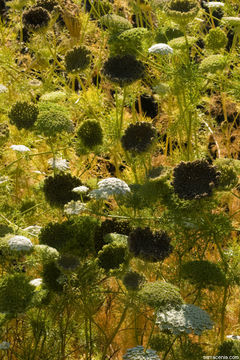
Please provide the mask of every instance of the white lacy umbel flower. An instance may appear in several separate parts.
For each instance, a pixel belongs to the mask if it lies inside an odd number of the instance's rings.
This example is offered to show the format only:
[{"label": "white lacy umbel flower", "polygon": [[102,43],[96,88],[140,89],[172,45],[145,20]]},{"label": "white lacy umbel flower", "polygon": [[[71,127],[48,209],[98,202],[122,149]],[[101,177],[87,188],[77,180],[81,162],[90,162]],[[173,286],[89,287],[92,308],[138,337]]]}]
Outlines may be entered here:
[{"label": "white lacy umbel flower", "polygon": [[4,93],[7,92],[7,87],[2,84],[0,84],[0,93]]},{"label": "white lacy umbel flower", "polygon": [[42,227],[37,225],[31,225],[33,226],[29,226],[24,229],[23,230],[27,232],[31,235],[37,236],[37,234],[38,236],[40,232]]},{"label": "white lacy umbel flower", "polygon": [[238,335],[228,335],[225,337],[231,340],[233,340],[240,341],[240,336]]},{"label": "white lacy umbel flower", "polygon": [[60,171],[65,171],[69,169],[69,167],[68,160],[60,158],[52,158],[48,160],[48,164],[50,165],[52,169],[56,169]]},{"label": "white lacy umbel flower", "polygon": [[148,50],[149,53],[155,53],[159,54],[164,55],[172,54],[173,53],[173,49],[168,45],[164,43],[159,43],[157,44],[156,44],[150,47]]},{"label": "white lacy umbel flower", "polygon": [[214,8],[224,7],[225,4],[222,2],[218,2],[212,1],[214,2],[204,2],[204,5],[208,7],[209,8],[216,9]]},{"label": "white lacy umbel flower", "polygon": [[5,341],[2,341],[0,344],[0,350],[8,350],[10,347],[10,343]]},{"label": "white lacy umbel flower", "polygon": [[138,346],[128,349],[123,357],[124,360],[160,360],[160,359],[155,350],[149,349],[148,349],[145,351],[143,346],[139,345]]},{"label": "white lacy umbel flower", "polygon": [[0,179],[0,184],[2,184],[8,181],[10,179],[6,176],[1,176]]},{"label": "white lacy umbel flower", "polygon": [[225,23],[231,26],[238,28],[240,27],[240,17],[224,17],[223,16],[222,21]]},{"label": "white lacy umbel flower", "polygon": [[114,177],[110,178],[107,178],[102,180],[98,182],[98,189],[96,189],[90,192],[90,196],[93,198],[98,199],[102,198],[103,199],[109,198],[107,197],[111,196],[123,196],[127,194],[131,191],[129,187],[124,181]]},{"label": "white lacy umbel flower", "polygon": [[64,205],[64,213],[68,215],[78,215],[82,213],[87,210],[86,205],[80,201],[73,201],[73,200]]},{"label": "white lacy umbel flower", "polygon": [[29,251],[33,248],[33,244],[32,243],[29,239],[24,236],[19,235],[15,235],[8,240],[8,244],[11,250],[16,251]]},{"label": "white lacy umbel flower", "polygon": [[34,286],[37,287],[39,287],[42,283],[43,282],[42,278],[37,278],[32,280],[29,282],[29,283]]},{"label": "white lacy umbel flower", "polygon": [[11,149],[19,152],[26,152],[30,151],[30,149],[24,145],[14,145],[10,146]]},{"label": "white lacy umbel flower", "polygon": [[79,186],[72,189],[72,191],[76,193],[81,194],[86,193],[89,189],[88,187],[84,186]]},{"label": "white lacy umbel flower", "polygon": [[171,332],[176,335],[180,335],[183,333],[193,333],[196,335],[201,335],[204,330],[208,329],[212,329],[213,323],[210,318],[207,312],[196,306],[191,304],[184,304],[178,309],[173,309],[166,311],[162,311],[157,313],[157,318],[156,322],[159,326],[161,330],[167,330]]}]

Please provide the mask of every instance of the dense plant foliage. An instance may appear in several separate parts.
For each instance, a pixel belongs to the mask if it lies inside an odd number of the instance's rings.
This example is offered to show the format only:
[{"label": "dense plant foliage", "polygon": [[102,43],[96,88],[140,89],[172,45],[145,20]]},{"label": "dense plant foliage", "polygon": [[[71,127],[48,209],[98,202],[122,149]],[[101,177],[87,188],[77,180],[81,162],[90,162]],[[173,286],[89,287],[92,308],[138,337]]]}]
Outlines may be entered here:
[{"label": "dense plant foliage", "polygon": [[0,316],[0,358],[12,360],[107,360],[160,360],[197,360],[206,357],[240,357],[239,298],[240,272],[239,216],[240,184],[240,149],[238,140],[240,132],[240,69],[239,65],[240,7],[238,0],[211,1],[193,0],[12,0],[0,1]]}]

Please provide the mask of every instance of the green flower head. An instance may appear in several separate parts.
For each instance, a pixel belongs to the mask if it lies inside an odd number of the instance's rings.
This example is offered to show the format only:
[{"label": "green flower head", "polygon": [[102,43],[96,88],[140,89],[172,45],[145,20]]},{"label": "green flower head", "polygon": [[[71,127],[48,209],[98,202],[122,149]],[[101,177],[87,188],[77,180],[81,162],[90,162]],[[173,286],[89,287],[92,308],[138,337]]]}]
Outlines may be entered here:
[{"label": "green flower head", "polygon": [[206,47],[214,51],[217,51],[225,47],[228,41],[227,36],[223,30],[218,27],[209,30],[209,32],[205,38],[205,41]]},{"label": "green flower head", "polygon": [[162,281],[156,281],[154,282],[146,283],[139,292],[138,295],[139,298],[142,303],[156,309],[165,309],[178,308],[183,302],[183,301],[178,288],[170,283]]},{"label": "green flower head", "polygon": [[197,14],[199,10],[199,6],[197,1],[195,0],[171,0],[167,2],[164,8],[164,10],[168,17],[178,24],[183,26],[187,24],[193,20]]},{"label": "green flower head", "polygon": [[15,273],[13,274],[8,274],[1,278],[0,283],[0,312],[5,312],[14,314],[21,313],[27,310],[27,309],[30,304],[34,291],[34,286],[30,285],[28,279],[25,274],[21,273]]},{"label": "green flower head", "polygon": [[95,120],[85,120],[80,126],[77,132],[77,135],[80,140],[85,147],[91,149],[96,146],[101,145],[103,141],[103,132],[101,126],[99,122]]},{"label": "green flower head", "polygon": [[32,128],[37,119],[37,117],[39,113],[39,111],[36,105],[30,104],[26,102],[16,102],[11,109],[8,115],[10,119],[10,123],[16,126],[18,130],[24,129],[28,129]]},{"label": "green flower head", "polygon": [[75,47],[71,50],[68,51],[65,56],[65,61],[66,71],[69,73],[78,73],[86,69],[90,63],[90,51],[84,46],[78,46],[80,47]]}]

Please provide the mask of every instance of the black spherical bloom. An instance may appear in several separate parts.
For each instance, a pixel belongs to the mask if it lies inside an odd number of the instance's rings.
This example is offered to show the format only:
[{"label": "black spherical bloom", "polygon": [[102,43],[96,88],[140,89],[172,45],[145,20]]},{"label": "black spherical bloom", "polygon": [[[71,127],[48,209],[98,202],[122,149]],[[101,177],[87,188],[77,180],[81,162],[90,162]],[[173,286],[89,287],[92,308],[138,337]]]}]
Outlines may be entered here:
[{"label": "black spherical bloom", "polygon": [[118,244],[113,242],[113,243],[108,244],[103,246],[103,248],[98,254],[98,262],[99,266],[105,270],[107,272],[113,269],[118,269],[122,263],[123,264],[126,260],[127,256],[127,249],[125,245],[123,244]]},{"label": "black spherical bloom", "polygon": [[160,231],[152,232],[149,227],[143,228],[138,227],[129,234],[128,239],[128,244],[129,250],[134,256],[146,261],[153,262],[157,262],[163,260],[170,255],[173,249],[170,243],[171,239],[165,231]]},{"label": "black spherical bloom", "polygon": [[58,7],[58,2],[55,0],[37,0],[36,4],[37,5],[33,7],[41,7],[45,9],[50,12],[52,12],[57,5]]},{"label": "black spherical bloom", "polygon": [[90,62],[90,51],[84,46],[78,46],[80,47],[75,47],[67,52],[65,56],[65,63],[66,71],[69,73],[77,73],[86,69]]},{"label": "black spherical bloom", "polygon": [[43,265],[43,270],[42,274],[43,282],[49,290],[50,290],[54,292],[61,292],[63,289],[63,285],[60,280],[60,276],[63,274],[61,272],[54,261]]},{"label": "black spherical bloom", "polygon": [[103,132],[101,126],[99,122],[95,120],[85,120],[80,126],[77,132],[77,135],[80,139],[85,147],[90,148],[90,149],[94,147],[102,144],[103,138]]},{"label": "black spherical bloom", "polygon": [[129,85],[138,80],[142,78],[144,73],[145,68],[143,63],[135,58],[135,56],[131,55],[125,55],[123,56],[117,56],[111,57],[104,63],[102,71],[105,76],[111,81],[121,86]]},{"label": "black spherical bloom", "polygon": [[72,191],[73,188],[82,185],[81,181],[76,177],[72,176],[69,174],[59,174],[47,177],[44,181],[43,190],[46,200],[51,206],[62,207],[67,203],[73,200],[80,200],[80,195]]},{"label": "black spherical bloom", "polygon": [[205,160],[197,160],[190,162],[182,162],[174,168],[173,173],[173,180],[172,184],[174,188],[175,193],[182,199],[186,200],[199,199],[208,196],[212,195],[212,188],[218,184],[218,179],[220,174],[215,167],[211,165]]},{"label": "black spherical bloom", "polygon": [[37,119],[37,117],[39,113],[37,106],[30,104],[26,102],[17,102],[11,109],[8,115],[10,119],[10,123],[16,126],[19,130],[24,129],[29,129],[33,126]]},{"label": "black spherical bloom", "polygon": [[94,237],[94,240],[96,252],[99,252],[106,243],[104,240],[104,236],[111,233],[117,233],[123,235],[129,235],[132,229],[131,228],[128,221],[119,221],[115,219],[109,220],[111,219],[108,219],[103,222],[102,222],[101,226],[96,229]]},{"label": "black spherical bloom", "polygon": [[122,146],[126,151],[130,151],[134,153],[141,153],[147,151],[152,144],[156,136],[156,130],[150,123],[146,122],[136,122],[135,124],[131,124],[129,125],[121,139]]},{"label": "black spherical bloom", "polygon": [[206,260],[201,260],[197,261],[189,261],[182,265],[181,270],[182,277],[187,280],[191,283],[196,285],[202,288],[208,288],[211,286],[224,286],[226,282],[225,274],[221,268],[217,264],[210,262]]},{"label": "black spherical bloom", "polygon": [[144,276],[135,271],[130,270],[124,275],[123,279],[123,283],[127,289],[127,290],[136,291],[140,289],[141,285],[143,285],[144,281],[146,280]]},{"label": "black spherical bloom", "polygon": [[79,266],[80,265],[80,261],[78,257],[74,255],[70,254],[63,254],[57,261],[57,266],[64,272],[70,272],[76,270]]},{"label": "black spherical bloom", "polygon": [[135,107],[137,112],[138,112],[139,114],[140,110],[147,116],[153,119],[154,118],[157,116],[158,112],[158,104],[152,95],[145,94],[141,94],[139,98],[135,102]]},{"label": "black spherical bloom", "polygon": [[41,229],[39,236],[39,243],[45,245],[47,245],[56,249],[61,252],[65,247],[68,241],[72,240],[75,236],[76,230],[72,221],[68,220],[61,223],[53,223],[51,222]]},{"label": "black spherical bloom", "polygon": [[48,11],[45,9],[41,7],[32,7],[23,12],[22,19],[23,23],[28,30],[37,30],[41,29],[45,27],[49,24],[51,17]]}]

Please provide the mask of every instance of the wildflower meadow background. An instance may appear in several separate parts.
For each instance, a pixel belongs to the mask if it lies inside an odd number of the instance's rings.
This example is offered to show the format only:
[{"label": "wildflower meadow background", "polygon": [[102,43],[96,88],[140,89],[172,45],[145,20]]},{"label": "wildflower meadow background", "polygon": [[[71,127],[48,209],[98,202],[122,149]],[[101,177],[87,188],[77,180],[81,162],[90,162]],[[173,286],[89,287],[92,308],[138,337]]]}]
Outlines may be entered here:
[{"label": "wildflower meadow background", "polygon": [[188,0],[0,0],[0,302],[0,360],[8,360],[200,360],[207,357],[240,359],[240,181],[240,60],[239,56],[240,20],[240,4],[238,0],[209,1]]}]

